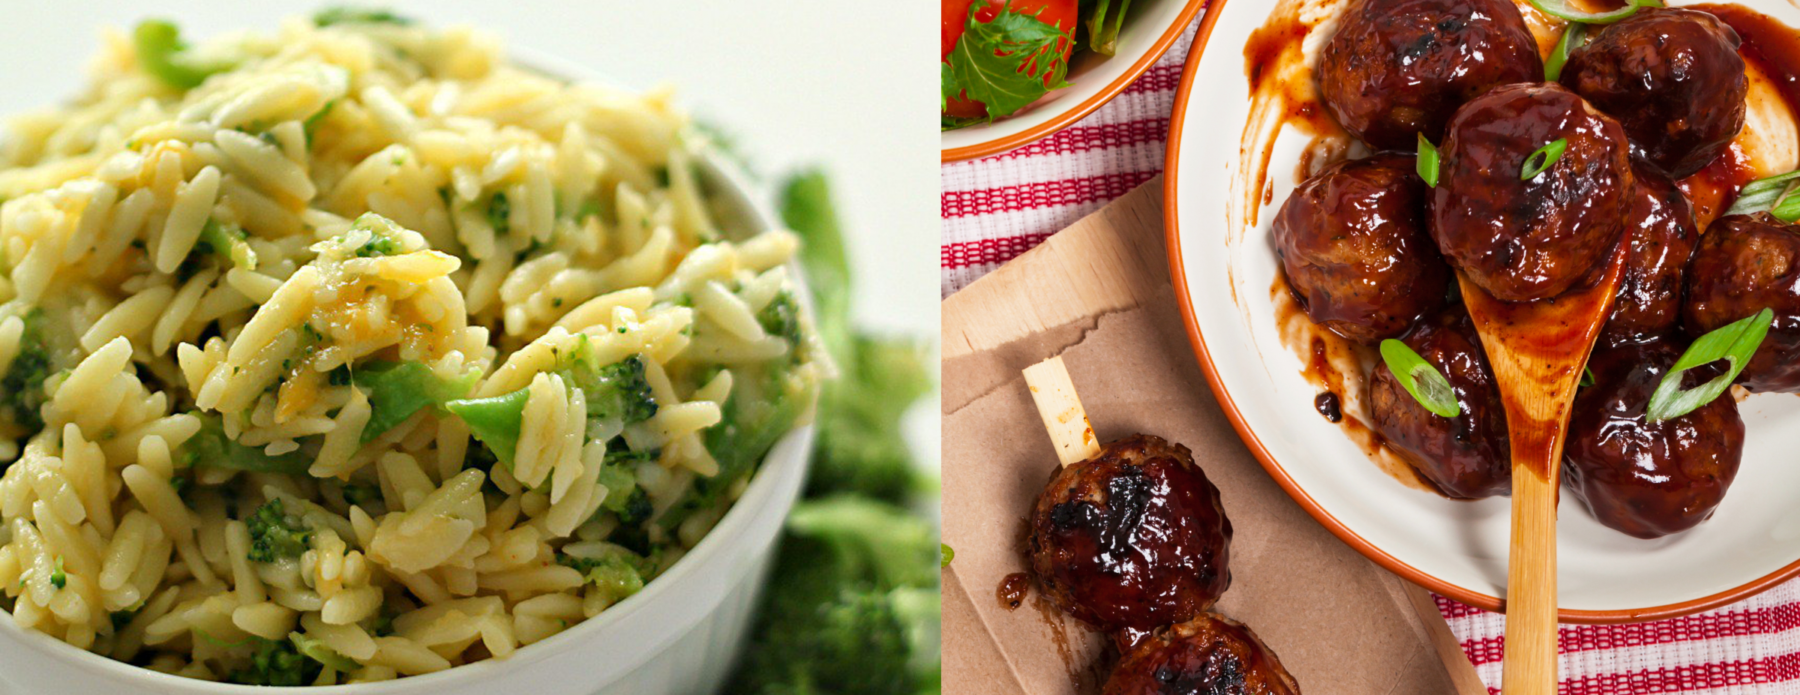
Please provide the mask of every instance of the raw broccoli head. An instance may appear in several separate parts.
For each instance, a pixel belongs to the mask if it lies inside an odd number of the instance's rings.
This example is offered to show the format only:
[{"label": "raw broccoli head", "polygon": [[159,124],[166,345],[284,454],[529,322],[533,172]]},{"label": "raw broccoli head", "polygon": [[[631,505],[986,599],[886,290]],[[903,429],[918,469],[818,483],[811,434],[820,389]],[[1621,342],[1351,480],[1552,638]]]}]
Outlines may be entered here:
[{"label": "raw broccoli head", "polygon": [[304,686],[314,682],[323,669],[321,663],[301,654],[291,640],[272,640],[261,638],[252,638],[255,642],[255,649],[250,666],[232,673],[229,680],[238,684],[276,686]]},{"label": "raw broccoli head", "polygon": [[812,543],[797,544],[796,550],[811,556],[807,561],[811,565],[834,567],[842,584],[863,581],[884,589],[905,586],[930,586],[938,579],[933,567],[939,551],[936,534],[929,522],[896,506],[865,498],[849,496],[804,501],[795,507],[787,522],[788,534]]},{"label": "raw broccoli head", "polygon": [[757,640],[731,689],[735,693],[782,693],[796,695],[855,693],[866,695],[907,695],[920,689],[909,672],[912,656],[907,627],[888,593],[861,589],[847,589],[829,600],[771,620]]},{"label": "raw broccoli head", "polygon": [[299,517],[286,514],[280,497],[270,500],[246,520],[251,540],[251,547],[248,553],[249,560],[260,562],[272,562],[281,558],[297,558],[308,549],[312,532]]}]

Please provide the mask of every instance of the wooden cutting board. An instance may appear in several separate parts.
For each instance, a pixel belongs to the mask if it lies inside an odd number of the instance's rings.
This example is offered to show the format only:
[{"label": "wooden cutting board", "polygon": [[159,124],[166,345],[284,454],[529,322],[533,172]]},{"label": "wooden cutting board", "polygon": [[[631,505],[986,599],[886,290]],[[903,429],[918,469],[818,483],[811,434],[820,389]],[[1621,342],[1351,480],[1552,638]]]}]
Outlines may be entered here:
[{"label": "wooden cutting board", "polygon": [[[1024,387],[1014,379],[1018,367],[1075,347],[1105,325],[1103,319],[1124,317],[1158,331],[1180,331],[1164,249],[1162,180],[1159,176],[942,301],[946,540],[958,553],[945,578],[945,692],[1088,692],[1097,687],[1093,678],[1032,680],[1032,669],[1044,669],[1028,624],[993,606],[993,584],[994,564],[1017,563],[1018,549],[956,547],[962,544],[1008,545],[958,523],[957,514],[989,514],[981,523],[1005,525],[1012,521],[1011,510],[992,513],[982,507],[998,495],[959,486],[993,486],[984,469],[1006,465],[968,454],[971,449],[987,452],[1031,446],[1041,432],[992,433],[997,423],[978,420],[983,403]],[[1323,567],[1363,586],[1358,599],[1370,605],[1340,612],[1360,624],[1332,626],[1341,606],[1319,606],[1303,611],[1308,628],[1276,649],[1312,663],[1289,663],[1307,693],[1360,692],[1422,692],[1486,695],[1486,691],[1427,592],[1366,560],[1328,534],[1276,489],[1234,436],[1218,434],[1222,418],[1196,369],[1187,369],[1195,383],[1183,385],[1206,409],[1191,430],[1178,422],[1161,435],[1194,445],[1202,466],[1237,467],[1208,473],[1247,476],[1258,484],[1226,489],[1228,512],[1236,502],[1249,521],[1294,526],[1286,529],[1246,528],[1246,521],[1236,521],[1239,540],[1271,535],[1292,540],[1279,549],[1245,548],[1258,554],[1289,554],[1294,566]],[[1337,654],[1357,659],[1358,639],[1370,616],[1410,626],[1380,648],[1394,650],[1391,685],[1349,687],[1316,677],[1337,667]],[[1291,593],[1261,584],[1282,582],[1269,570],[1238,572],[1221,608],[1277,623],[1296,610],[1259,611],[1253,602]],[[1157,355],[1163,375],[1195,361],[1184,340],[1162,340],[1143,348],[1187,353]],[[1117,390],[1132,394],[1130,386],[1085,384],[1076,363],[1070,363],[1078,386],[1104,400],[1121,403]],[[1444,668],[1412,658],[1409,654],[1435,655]],[[1279,634],[1291,624],[1266,626]],[[1299,588],[1290,595],[1319,596]],[[1311,683],[1299,671],[1315,673]],[[1124,434],[1100,432],[1103,439]],[[1067,637],[1061,647],[1068,662]],[[1305,579],[1317,586],[1320,576]]]}]

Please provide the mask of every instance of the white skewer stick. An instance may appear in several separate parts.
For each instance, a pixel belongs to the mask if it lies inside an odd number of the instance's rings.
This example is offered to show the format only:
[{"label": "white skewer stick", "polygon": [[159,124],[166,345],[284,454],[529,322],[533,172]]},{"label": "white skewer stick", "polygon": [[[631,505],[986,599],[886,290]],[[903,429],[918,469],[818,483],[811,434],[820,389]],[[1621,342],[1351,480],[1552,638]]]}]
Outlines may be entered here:
[{"label": "white skewer stick", "polygon": [[1100,446],[1061,357],[1057,356],[1026,368],[1023,374],[1041,418],[1056,450],[1061,463],[1065,466],[1089,459],[1100,453]]}]

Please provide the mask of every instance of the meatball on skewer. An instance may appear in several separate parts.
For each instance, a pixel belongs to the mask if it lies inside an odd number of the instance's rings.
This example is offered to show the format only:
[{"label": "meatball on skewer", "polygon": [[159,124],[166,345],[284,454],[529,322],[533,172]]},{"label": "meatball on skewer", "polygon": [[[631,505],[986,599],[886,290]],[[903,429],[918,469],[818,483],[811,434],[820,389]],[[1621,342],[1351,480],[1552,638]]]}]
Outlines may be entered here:
[{"label": "meatball on skewer", "polygon": [[1220,504],[1218,492],[1192,458],[1188,448],[1149,435],[1137,435],[1107,444],[1097,457],[1057,469],[1034,505],[1028,546],[1032,569],[1046,597],[1064,611],[1103,630],[1147,629],[1195,618],[1205,612],[1230,585],[1228,563],[1231,526]]},{"label": "meatball on skewer", "polygon": [[1351,340],[1368,345],[1404,334],[1419,318],[1434,312],[1446,302],[1451,273],[1425,228],[1424,200],[1428,190],[1417,174],[1414,157],[1389,154],[1340,163],[1305,182],[1286,200],[1273,225],[1276,248],[1294,295],[1313,321]]},{"label": "meatball on skewer", "polygon": [[1435,143],[1441,140],[1447,123],[1458,107],[1495,86],[1542,79],[1543,67],[1536,42],[1512,0],[1362,0],[1347,10],[1320,58],[1318,72],[1320,94],[1327,109],[1347,131],[1378,149],[1413,149],[1420,132]]},{"label": "meatball on skewer", "polygon": [[1497,299],[1514,302],[1548,298],[1565,292],[1600,266],[1624,229],[1633,180],[1626,138],[1620,124],[1559,84],[1513,84],[1495,89],[1464,105],[1453,117],[1441,154],[1440,179],[1432,197],[1431,231],[1448,262]]},{"label": "meatball on skewer", "polygon": [[1766,337],[1737,378],[1737,382],[1753,392],[1800,392],[1800,228],[1765,213],[1726,216],[1714,222],[1702,237],[1687,270],[1682,319],[1686,331],[1696,337],[1768,308],[1775,314]]},{"label": "meatball on skewer", "polygon": [[[1712,516],[1735,476],[1742,454],[1745,428],[1734,399],[1726,394],[1682,416],[1652,423],[1645,416],[1650,397],[1682,351],[1676,344],[1661,338],[1597,351],[1588,362],[1596,383],[1581,390],[1575,399],[1563,466],[1565,483],[1603,525],[1638,538],[1655,538],[1689,529]],[[1703,367],[1684,375],[1685,387],[1692,388],[1718,375],[1719,369]]]},{"label": "meatball on skewer", "polygon": [[1745,125],[1747,82],[1744,61],[1737,51],[1741,40],[1732,28],[1707,12],[1672,8],[1645,8],[1628,18],[1600,29],[1589,42],[1571,53],[1559,81],[1622,124],[1635,152],[1677,179],[1689,177],[1724,152]]},{"label": "meatball on skewer", "polygon": [[1689,202],[1668,178],[1640,160],[1634,160],[1633,168],[1635,183],[1631,198],[1627,227],[1632,230],[1628,257],[1610,316],[1598,340],[1599,345],[1608,346],[1668,333],[1679,325],[1683,273],[1700,239]]},{"label": "meatball on skewer", "polygon": [[1405,390],[1385,363],[1378,363],[1370,385],[1370,405],[1374,429],[1381,434],[1389,446],[1418,471],[1422,478],[1448,498],[1475,499],[1511,493],[1511,461],[1506,418],[1501,396],[1478,335],[1468,314],[1457,306],[1424,323],[1402,341],[1445,376],[1458,401],[1459,413],[1449,419],[1430,412]]},{"label": "meatball on skewer", "polygon": [[1300,695],[1298,684],[1282,665],[1274,653],[1246,626],[1223,616],[1204,614],[1191,621],[1158,630],[1124,656],[1102,690],[1103,695]]}]

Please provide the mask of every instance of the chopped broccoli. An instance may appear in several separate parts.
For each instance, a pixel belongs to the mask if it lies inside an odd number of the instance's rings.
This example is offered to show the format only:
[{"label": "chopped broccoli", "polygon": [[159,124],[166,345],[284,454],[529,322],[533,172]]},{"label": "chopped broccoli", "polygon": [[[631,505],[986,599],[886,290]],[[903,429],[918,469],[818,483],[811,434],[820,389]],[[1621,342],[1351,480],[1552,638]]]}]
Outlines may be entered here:
[{"label": "chopped broccoli", "polygon": [[352,672],[360,669],[362,665],[356,661],[340,654],[324,644],[322,641],[299,632],[291,632],[289,638],[297,652],[325,666],[330,667],[339,672]]},{"label": "chopped broccoli", "polygon": [[253,636],[254,648],[250,667],[233,672],[228,679],[235,683],[250,685],[283,686],[301,686],[313,683],[322,671],[320,662],[303,655],[292,640],[271,640]]},{"label": "chopped broccoli", "polygon": [[454,380],[445,380],[436,375],[430,367],[418,362],[376,362],[361,366],[351,374],[352,381],[367,391],[371,412],[361,434],[361,442],[367,443],[401,423],[426,406],[436,406],[466,395],[479,377],[479,373],[472,370]]},{"label": "chopped broccoli", "polygon": [[799,306],[790,292],[784,290],[757,314],[757,320],[764,330],[771,335],[785,339],[790,345],[797,349],[804,344],[804,338]]},{"label": "chopped broccoli", "polygon": [[63,559],[60,555],[55,557],[54,562],[53,570],[49,579],[50,583],[57,589],[65,588],[67,581],[67,576],[64,569],[64,563]]},{"label": "chopped broccoli", "polygon": [[615,603],[640,591],[644,584],[644,576],[649,568],[644,558],[621,546],[606,545],[606,552],[599,557],[577,557],[558,553],[557,563],[577,569],[608,598],[610,603]]},{"label": "chopped broccoli", "polygon": [[193,250],[196,255],[218,254],[234,266],[255,271],[258,261],[257,255],[247,242],[247,236],[239,226],[222,224],[215,219],[208,219]]},{"label": "chopped broccoli", "polygon": [[491,198],[486,210],[486,219],[497,235],[505,235],[510,232],[511,203],[504,193],[495,193]]},{"label": "chopped broccoli", "polygon": [[166,84],[180,90],[187,90],[198,86],[214,74],[232,69],[234,65],[228,62],[199,60],[188,52],[189,48],[181,37],[179,28],[165,20],[147,20],[139,23],[134,32],[134,43],[138,61],[146,71]]},{"label": "chopped broccoli", "polygon": [[346,503],[355,506],[364,506],[381,499],[381,493],[377,486],[369,484],[345,483],[342,487],[342,495]]},{"label": "chopped broccoli", "polygon": [[0,408],[12,421],[25,429],[27,437],[35,434],[44,427],[41,409],[47,398],[42,384],[56,369],[44,336],[44,312],[40,309],[33,309],[23,318],[24,328],[19,343],[19,351],[0,380]]},{"label": "chopped broccoli", "polygon": [[303,124],[303,132],[309,144],[313,141],[320,126],[336,107],[341,99],[332,99],[316,112],[306,118]]},{"label": "chopped broccoli", "polygon": [[621,525],[634,526],[645,522],[652,512],[653,508],[646,492],[637,485],[634,469],[639,463],[656,460],[657,453],[609,449],[597,479],[599,483],[609,490],[602,507],[618,515]]},{"label": "chopped broccoli", "polygon": [[242,445],[228,438],[218,417],[197,412],[193,414],[201,421],[201,429],[183,444],[182,462],[185,466],[223,468],[245,471],[292,474],[302,474],[311,466],[307,457],[297,451],[279,456],[270,456],[261,449]]},{"label": "chopped broccoli", "polygon": [[115,632],[122,630],[137,616],[141,609],[141,604],[140,607],[126,610],[114,611],[109,614],[109,620]]},{"label": "chopped broccoli", "polygon": [[287,514],[280,497],[269,500],[246,520],[251,540],[251,547],[248,553],[249,559],[256,562],[272,562],[281,558],[297,558],[309,548],[312,531],[301,518]]},{"label": "chopped broccoli", "polygon": [[828,547],[830,559],[848,575],[868,578],[883,588],[903,586],[930,586],[937,580],[938,574],[931,571],[930,562],[940,549],[930,547],[937,535],[930,523],[896,506],[856,496],[838,496],[822,499],[809,499],[797,504],[786,522],[789,535],[821,542]]},{"label": "chopped broccoli", "polygon": [[408,26],[414,24],[414,20],[385,9],[363,8],[344,6],[335,6],[320,11],[314,14],[313,21],[316,26],[325,27],[341,24],[391,24],[401,26]]},{"label": "chopped broccoli", "polygon": [[498,461],[508,465],[512,463],[522,423],[523,410],[529,395],[528,389],[521,389],[494,397],[452,400],[445,403],[445,408],[463,420],[468,425],[473,436],[484,445]]},{"label": "chopped broccoli", "polygon": [[[639,422],[655,415],[657,404],[646,379],[643,357],[635,355],[609,365],[596,364],[591,346],[584,338],[573,353],[553,371],[570,385],[583,391],[589,420],[613,420],[621,425]],[[465,420],[475,437],[489,448],[500,462],[510,465],[516,449],[524,406],[528,398],[526,388],[502,395],[484,398],[449,400],[443,407]]]},{"label": "chopped broccoli", "polygon": [[361,258],[394,255],[399,249],[399,244],[394,238],[384,235],[376,234],[355,250],[354,255]]}]

